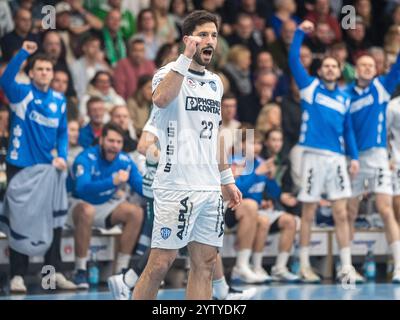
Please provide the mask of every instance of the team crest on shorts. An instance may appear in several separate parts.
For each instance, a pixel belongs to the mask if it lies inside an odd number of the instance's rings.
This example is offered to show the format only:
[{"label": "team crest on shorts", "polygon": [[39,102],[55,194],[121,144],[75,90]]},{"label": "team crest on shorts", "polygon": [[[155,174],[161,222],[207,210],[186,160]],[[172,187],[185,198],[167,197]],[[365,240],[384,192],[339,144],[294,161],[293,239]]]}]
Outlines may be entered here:
[{"label": "team crest on shorts", "polygon": [[217,90],[217,86],[215,82],[214,81],[210,81],[209,84],[212,90],[216,92]]},{"label": "team crest on shorts", "polygon": [[161,227],[160,234],[161,232],[161,237],[165,240],[171,235],[171,231],[172,231],[170,228],[164,227],[162,229]]}]

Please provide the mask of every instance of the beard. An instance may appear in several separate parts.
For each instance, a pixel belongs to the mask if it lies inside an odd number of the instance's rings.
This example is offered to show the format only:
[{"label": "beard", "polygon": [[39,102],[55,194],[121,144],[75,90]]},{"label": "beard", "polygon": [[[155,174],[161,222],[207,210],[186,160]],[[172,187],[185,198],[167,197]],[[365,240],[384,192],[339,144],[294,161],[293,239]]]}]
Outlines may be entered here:
[{"label": "beard", "polygon": [[[214,48],[210,46],[207,47],[202,49],[197,49],[195,55],[193,56],[193,60],[198,64],[205,67],[210,64],[212,60],[212,56],[214,52]],[[211,56],[209,62],[204,62],[206,61],[202,60],[201,54],[204,49],[211,49],[212,51]]]}]

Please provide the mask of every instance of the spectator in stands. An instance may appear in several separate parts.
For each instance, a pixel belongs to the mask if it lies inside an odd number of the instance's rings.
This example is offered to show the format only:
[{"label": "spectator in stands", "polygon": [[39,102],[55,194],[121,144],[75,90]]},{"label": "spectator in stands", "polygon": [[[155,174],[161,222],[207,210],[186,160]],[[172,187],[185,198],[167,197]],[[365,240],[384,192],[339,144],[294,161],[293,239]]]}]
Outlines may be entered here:
[{"label": "spectator in stands", "polygon": [[371,0],[356,0],[354,5],[356,10],[356,15],[360,17],[363,20],[366,31],[366,38],[368,42],[374,45],[378,45],[382,43],[381,39],[379,39],[379,27],[377,27],[377,20],[372,13],[372,7]]},{"label": "spectator in stands", "polygon": [[222,123],[219,131],[219,135],[223,136],[224,140],[224,144],[227,155],[232,154],[232,148],[236,145],[237,141],[237,131],[242,123],[235,119],[237,111],[237,100],[235,95],[231,92],[227,92],[222,96],[221,107],[221,113]]},{"label": "spectator in stands", "polygon": [[125,104],[125,100],[119,95],[118,95],[113,87],[113,79],[109,71],[98,71],[93,78],[90,83],[87,90],[85,95],[81,98],[79,109],[81,118],[85,118],[87,114],[86,107],[88,100],[93,96],[100,97],[104,102],[106,112],[104,120],[106,123],[109,119],[109,113],[115,105]]},{"label": "spectator in stands", "polygon": [[399,26],[391,26],[387,32],[384,37],[384,49],[387,55],[387,68],[389,68],[391,64],[395,62],[397,55],[400,51],[400,37]]},{"label": "spectator in stands", "polygon": [[101,30],[103,26],[103,22],[97,17],[93,14],[85,9],[83,6],[83,0],[66,0],[65,2],[69,4],[71,8],[71,27],[76,34],[82,34],[92,29],[95,30]]},{"label": "spectator in stands", "polygon": [[266,23],[266,17],[270,17],[272,13],[272,7],[271,3],[266,1],[248,0],[240,0],[240,4],[238,8],[239,14],[244,13],[248,15],[252,18],[254,25],[255,29],[262,35],[265,29]]},{"label": "spectator in stands", "polygon": [[10,3],[13,14],[14,14],[20,9],[24,9],[29,11],[32,15],[32,30],[34,33],[38,33],[42,28],[42,21],[43,17],[42,10],[45,4],[42,1],[38,0],[17,0],[15,1],[11,1]]},{"label": "spectator in stands", "polygon": [[179,33],[178,38],[181,38],[182,25],[184,18],[189,12],[188,1],[186,0],[171,0],[169,9],[169,13],[173,15],[172,16],[175,22],[176,27]]},{"label": "spectator in stands", "polygon": [[287,74],[290,74],[288,63],[288,51],[294,35],[297,25],[293,20],[288,20],[282,24],[282,27],[280,37],[275,40],[269,47],[271,53],[275,62],[282,71]]},{"label": "spectator in stands", "polygon": [[[22,170],[40,164],[48,164],[61,171],[66,170],[67,146],[67,125],[64,96],[51,90],[50,85],[53,75],[53,64],[51,59],[44,55],[37,55],[31,61],[29,73],[32,81],[28,85],[16,83],[15,77],[23,62],[31,55],[36,52],[38,47],[35,42],[25,41],[21,49],[13,58],[8,65],[1,78],[0,83],[11,104],[13,114],[11,118],[10,138],[13,143],[9,145],[7,157],[7,180],[9,184],[12,179],[17,179]],[[54,266],[56,272],[55,279],[57,287],[61,289],[73,289],[77,288],[60,273],[61,256],[60,250],[62,227],[54,227],[52,237],[51,244],[45,254],[45,264]],[[28,292],[24,281],[29,265],[29,256],[10,247],[10,270],[11,274],[10,291],[24,293]],[[14,197],[13,188],[8,197]],[[21,212],[10,212],[12,216]],[[11,223],[8,227],[12,230],[14,226]],[[56,148],[56,155],[50,153]],[[57,200],[49,198],[50,203]],[[50,209],[49,215],[53,217]],[[29,207],[30,203],[25,205]]]},{"label": "spectator in stands", "polygon": [[167,64],[177,59],[179,55],[179,51],[178,44],[176,43],[171,44],[167,43],[163,45],[162,45],[157,53],[157,54],[154,61],[155,65],[155,68],[158,69]]},{"label": "spectator in stands", "polygon": [[79,138],[79,133],[80,129],[79,122],[73,119],[68,121],[68,155],[67,160],[68,170],[72,170],[72,167],[76,157],[84,150],[82,146],[78,144]]},{"label": "spectator in stands", "polygon": [[120,105],[113,108],[110,113],[111,118],[111,122],[112,122],[120,126],[124,133],[123,138],[123,147],[122,151],[127,153],[131,153],[136,150],[137,144],[137,136],[131,120],[130,118],[128,109],[126,105]]},{"label": "spectator in stands", "polygon": [[137,90],[133,96],[128,99],[127,104],[130,118],[132,122],[136,132],[138,136],[140,136],[143,128],[149,117],[152,105],[152,76],[144,75],[139,78],[138,82],[138,86]]},{"label": "spectator in stands", "polygon": [[281,35],[281,30],[283,23],[289,20],[293,20],[297,25],[301,22],[300,18],[295,15],[297,7],[295,0],[275,0],[274,3],[275,7],[275,11],[271,18],[270,24],[271,24],[273,35],[270,40],[272,42]]},{"label": "spectator in stands", "polygon": [[102,36],[103,46],[105,50],[106,57],[110,65],[113,67],[117,64],[117,62],[127,57],[127,52],[125,43],[121,30],[120,32],[121,22],[121,12],[115,9],[113,9],[108,12],[102,32]]},{"label": "spectator in stands", "polygon": [[150,60],[154,60],[160,47],[166,40],[159,37],[156,32],[157,28],[156,23],[155,16],[154,12],[149,9],[144,9],[139,12],[138,19],[138,32],[133,39],[140,39],[144,41],[145,47],[145,55],[146,59]]},{"label": "spectator in stands", "polygon": [[122,224],[123,228],[119,243],[119,251],[116,263],[116,273],[120,273],[129,266],[131,256],[139,235],[143,220],[143,212],[142,208],[125,200],[125,187],[127,183],[136,192],[142,195],[142,178],[135,165],[128,155],[122,152],[123,144],[123,133],[121,128],[114,124],[110,123],[104,126],[99,145],[88,149],[81,153],[76,159],[73,166],[73,193],[72,204],[69,210],[69,224],[74,226],[75,254],[75,267],[76,271],[74,281],[79,288],[88,288],[87,259],[91,235],[92,226],[109,229],[116,225]]},{"label": "spectator in stands", "polygon": [[249,95],[238,98],[238,120],[242,122],[247,122],[255,125],[259,113],[264,105],[272,101],[273,101],[273,93],[277,83],[277,77],[274,73],[270,72],[259,74],[255,82],[255,88],[254,92]]},{"label": "spectator in stands", "polygon": [[300,93],[298,87],[295,82],[293,78],[291,78],[290,85],[290,90],[288,95],[284,96],[281,105],[282,122],[282,126],[284,141],[282,152],[283,158],[287,159],[291,150],[298,142],[300,134],[301,119],[302,113],[300,103]]},{"label": "spectator in stands", "polygon": [[52,89],[61,93],[65,95],[67,102],[67,118],[70,119],[74,119],[78,120],[79,118],[78,101],[77,97],[73,96],[66,96],[68,87],[69,79],[68,73],[67,73],[63,70],[55,70],[54,72],[54,76],[51,83],[51,87]]},{"label": "spectator in stands", "polygon": [[254,63],[256,59],[258,53],[265,48],[265,44],[262,35],[255,28],[254,23],[251,17],[247,14],[242,13],[238,15],[236,22],[234,26],[234,32],[229,36],[226,39],[231,47],[232,46],[240,44],[248,48],[251,52],[252,62]]},{"label": "spectator in stands", "polygon": [[77,60],[74,63],[71,67],[71,72],[73,77],[73,81],[78,98],[82,98],[86,91],[88,85],[90,81],[98,71],[103,71],[109,70],[109,67],[105,60],[104,53],[100,47],[101,44],[100,39],[94,36],[89,36],[82,41],[82,47],[83,55]]},{"label": "spectator in stands", "polygon": [[281,120],[282,116],[281,113],[281,109],[279,105],[275,103],[266,103],[268,104],[264,105],[259,114],[257,118],[256,125],[256,130],[264,134],[273,129],[277,129],[281,127]]},{"label": "spectator in stands", "polygon": [[168,1],[164,0],[150,0],[150,9],[154,12],[156,21],[157,30],[156,35],[161,39],[165,39],[165,42],[170,43],[175,42],[178,37],[178,31],[175,25],[174,19],[172,15],[168,13]]},{"label": "spectator in stands", "polygon": [[103,100],[99,97],[94,96],[90,98],[87,102],[87,108],[89,119],[89,123],[85,126],[79,130],[79,145],[83,147],[83,148],[87,148],[96,145],[101,135],[102,130],[104,122],[105,110],[105,104]]},{"label": "spectator in stands", "polygon": [[9,2],[1,1],[0,4],[1,19],[0,20],[0,37],[2,37],[6,34],[10,32],[14,29],[14,23],[10,7]]},{"label": "spectator in stands", "polygon": [[355,78],[355,70],[354,66],[347,61],[348,55],[346,44],[343,42],[339,42],[332,45],[329,50],[329,54],[333,56],[339,63],[341,71],[341,78],[339,81],[340,84],[344,84],[352,82]]},{"label": "spectator in stands", "polygon": [[69,82],[68,83],[68,88],[66,94],[68,96],[74,96],[76,95],[73,84],[72,78],[65,55],[65,48],[63,45],[60,34],[56,31],[50,30],[43,34],[42,43],[42,48],[43,52],[49,56],[52,60],[56,70],[64,70],[68,75]]},{"label": "spectator in stands", "polygon": [[226,75],[230,83],[231,87],[231,91],[237,96],[243,96],[251,94],[252,90],[252,84],[250,71],[251,61],[251,52],[245,46],[241,45],[235,45],[229,50],[227,62],[223,69],[224,74]]},{"label": "spectator in stands", "polygon": [[145,75],[153,75],[155,71],[154,62],[146,59],[145,56],[145,45],[143,40],[139,39],[133,39],[129,44],[128,57],[119,61],[115,68],[114,74],[115,80],[115,88],[118,94],[122,96],[126,100],[136,92],[139,77]]},{"label": "spectator in stands", "polygon": [[378,76],[386,74],[388,69],[387,68],[385,51],[380,47],[376,47],[374,46],[369,48],[368,53],[372,56],[375,61],[376,68],[376,72]]},{"label": "spectator in stands", "polygon": [[364,23],[361,17],[356,17],[356,23],[355,28],[350,28],[346,30],[346,37],[345,42],[346,42],[349,54],[349,60],[354,66],[354,64],[358,57],[362,55],[362,54],[366,54],[368,49],[371,45],[371,44],[366,37],[366,32]]},{"label": "spectator in stands", "polygon": [[1,38],[0,43],[2,55],[3,60],[9,61],[16,52],[21,48],[23,41],[27,40],[36,42],[38,45],[40,40],[38,35],[31,32],[32,26],[32,16],[31,12],[25,9],[21,8],[16,11],[14,16],[14,20],[15,26],[14,30],[6,34]]},{"label": "spectator in stands", "polygon": [[106,17],[110,10],[116,10],[120,12],[121,16],[121,25],[120,30],[125,41],[128,41],[136,32],[136,18],[134,14],[130,10],[122,8],[122,0],[107,0],[97,8],[92,11],[101,21],[105,21]]},{"label": "spectator in stands", "polygon": [[327,22],[330,28],[334,33],[334,42],[341,41],[342,37],[342,33],[341,30],[340,25],[336,17],[330,13],[331,10],[329,0],[315,0],[314,10],[308,13],[304,19],[311,21],[315,24],[320,21]]}]

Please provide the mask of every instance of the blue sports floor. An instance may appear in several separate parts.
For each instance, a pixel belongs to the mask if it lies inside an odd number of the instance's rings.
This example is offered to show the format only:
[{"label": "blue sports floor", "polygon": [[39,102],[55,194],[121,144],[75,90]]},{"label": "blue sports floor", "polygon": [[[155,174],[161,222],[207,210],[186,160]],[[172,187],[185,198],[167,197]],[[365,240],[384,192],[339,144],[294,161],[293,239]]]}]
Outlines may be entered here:
[{"label": "blue sports floor", "polygon": [[[357,285],[352,288],[344,288],[340,285],[332,284],[328,284],[306,285],[302,284],[296,285],[278,285],[258,286],[255,300],[400,300],[400,285],[389,284],[385,283],[366,283],[368,284]],[[107,291],[85,291],[74,293],[58,293],[31,295],[22,295],[0,296],[0,300],[110,300],[112,295]],[[183,300],[185,294],[183,289],[163,289],[159,291],[158,299],[167,300]]]}]

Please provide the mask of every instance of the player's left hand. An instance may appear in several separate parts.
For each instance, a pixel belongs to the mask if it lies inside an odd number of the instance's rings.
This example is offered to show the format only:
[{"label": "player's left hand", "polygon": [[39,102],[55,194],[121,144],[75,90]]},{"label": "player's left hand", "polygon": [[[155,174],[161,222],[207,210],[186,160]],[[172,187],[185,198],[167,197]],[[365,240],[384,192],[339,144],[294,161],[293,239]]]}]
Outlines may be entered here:
[{"label": "player's left hand", "polygon": [[242,198],[242,194],[235,184],[231,183],[233,184],[222,185],[221,187],[222,193],[224,200],[229,201],[228,206],[230,208],[234,210],[235,209],[241,204]]},{"label": "player's left hand", "polygon": [[53,159],[52,164],[55,168],[62,171],[67,169],[67,165],[66,161],[62,158],[61,157],[57,157]]},{"label": "player's left hand", "polygon": [[357,160],[351,160],[350,165],[349,172],[351,176],[351,178],[354,178],[358,173],[360,168],[359,161]]}]

